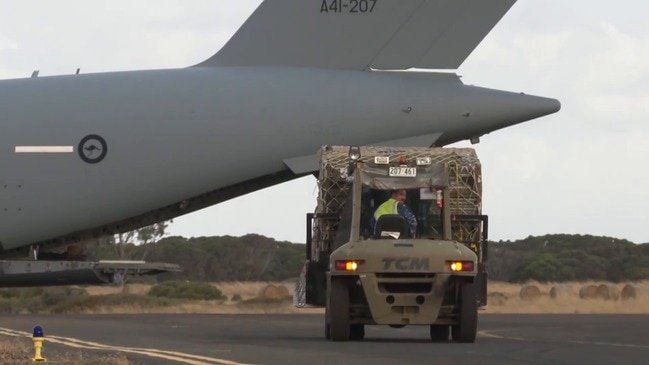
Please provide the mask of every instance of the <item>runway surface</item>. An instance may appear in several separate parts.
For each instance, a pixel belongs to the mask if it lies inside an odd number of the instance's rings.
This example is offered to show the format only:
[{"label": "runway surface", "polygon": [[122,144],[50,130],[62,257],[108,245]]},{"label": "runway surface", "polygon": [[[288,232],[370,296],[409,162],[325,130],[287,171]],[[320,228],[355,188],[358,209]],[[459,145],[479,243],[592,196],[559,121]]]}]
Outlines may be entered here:
[{"label": "runway surface", "polygon": [[145,364],[355,364],[450,364],[499,364],[647,364],[649,360],[649,315],[512,315],[480,314],[478,339],[475,344],[430,343],[427,327],[408,327],[397,329],[381,326],[367,326],[365,342],[332,343],[323,339],[323,315],[201,315],[197,314],[175,315],[134,315],[42,315],[0,316],[0,335],[29,335],[33,326],[38,324],[44,327],[46,335],[45,352],[48,346],[73,346],[79,348],[121,351]]}]

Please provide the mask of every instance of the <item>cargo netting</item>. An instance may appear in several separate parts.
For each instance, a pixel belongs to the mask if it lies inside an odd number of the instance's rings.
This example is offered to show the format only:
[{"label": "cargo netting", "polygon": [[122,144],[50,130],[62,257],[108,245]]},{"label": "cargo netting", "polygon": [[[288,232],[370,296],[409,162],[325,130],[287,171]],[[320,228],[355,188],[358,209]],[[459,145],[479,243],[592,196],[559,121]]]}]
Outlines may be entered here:
[{"label": "cargo netting", "polygon": [[[477,215],[482,214],[482,179],[480,162],[474,150],[470,148],[414,147],[389,147],[369,146],[361,148],[361,161],[366,163],[374,160],[374,156],[390,156],[390,163],[398,163],[401,156],[406,156],[407,164],[414,164],[418,157],[430,157],[433,164],[439,164],[445,167],[449,177],[450,202],[451,214],[456,215]],[[351,187],[348,171],[349,159],[349,146],[325,146],[320,149],[320,162],[318,184],[319,190],[315,214],[328,213],[339,213],[342,209]],[[312,259],[318,262],[320,255],[330,253],[338,228],[338,222],[329,220],[315,220],[313,229]],[[477,222],[454,222],[452,227],[453,233],[453,239],[467,243],[478,242],[481,238],[481,224]]]}]

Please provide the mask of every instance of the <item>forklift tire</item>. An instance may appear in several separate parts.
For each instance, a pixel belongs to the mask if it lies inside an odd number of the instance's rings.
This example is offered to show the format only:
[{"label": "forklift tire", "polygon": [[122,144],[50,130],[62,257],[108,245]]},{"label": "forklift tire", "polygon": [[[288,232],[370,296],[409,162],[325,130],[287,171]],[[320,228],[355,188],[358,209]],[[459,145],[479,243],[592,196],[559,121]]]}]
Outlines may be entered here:
[{"label": "forklift tire", "polygon": [[350,300],[348,287],[344,281],[331,278],[331,285],[330,296],[328,301],[330,306],[329,311],[330,328],[329,332],[332,341],[349,341],[351,336],[350,313]]},{"label": "forklift tire", "polygon": [[353,341],[361,341],[364,339],[365,333],[365,326],[362,324],[355,324],[350,326],[350,339]]},{"label": "forklift tire", "polygon": [[436,342],[445,342],[449,340],[450,328],[448,325],[430,325],[430,335],[431,341]]},{"label": "forklift tire", "polygon": [[460,288],[459,308],[458,315],[458,324],[452,326],[451,333],[452,338],[454,342],[471,343],[475,342],[477,331],[478,312],[477,307],[477,301],[475,288],[473,283],[463,283]]}]

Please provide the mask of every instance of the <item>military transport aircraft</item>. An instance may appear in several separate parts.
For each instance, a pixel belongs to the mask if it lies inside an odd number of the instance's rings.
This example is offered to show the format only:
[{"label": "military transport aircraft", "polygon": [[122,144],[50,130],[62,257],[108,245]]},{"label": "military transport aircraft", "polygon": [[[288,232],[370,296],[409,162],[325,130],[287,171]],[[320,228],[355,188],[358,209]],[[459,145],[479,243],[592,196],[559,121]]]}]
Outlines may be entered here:
[{"label": "military transport aircraft", "polygon": [[553,99],[464,85],[455,71],[516,1],[510,0],[264,0],[222,49],[202,63],[179,69],[101,73],[0,80],[0,247],[2,258],[25,256],[38,247],[40,252],[97,237],[130,230],[188,213],[238,196],[317,171],[315,152],[323,145],[377,145],[441,146],[467,139],[476,143],[483,134],[559,111],[561,103]]}]

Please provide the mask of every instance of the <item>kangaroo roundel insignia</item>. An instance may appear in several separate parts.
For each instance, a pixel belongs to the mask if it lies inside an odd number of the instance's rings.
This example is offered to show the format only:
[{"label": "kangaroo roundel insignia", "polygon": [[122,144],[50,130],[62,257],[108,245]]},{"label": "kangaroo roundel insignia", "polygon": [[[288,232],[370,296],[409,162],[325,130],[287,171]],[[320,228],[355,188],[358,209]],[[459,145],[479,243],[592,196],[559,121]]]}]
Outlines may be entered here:
[{"label": "kangaroo roundel insignia", "polygon": [[104,138],[98,135],[88,135],[81,140],[78,147],[78,153],[81,159],[85,162],[91,164],[95,164],[100,162],[106,157],[107,153],[107,146],[106,142]]}]

